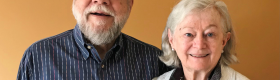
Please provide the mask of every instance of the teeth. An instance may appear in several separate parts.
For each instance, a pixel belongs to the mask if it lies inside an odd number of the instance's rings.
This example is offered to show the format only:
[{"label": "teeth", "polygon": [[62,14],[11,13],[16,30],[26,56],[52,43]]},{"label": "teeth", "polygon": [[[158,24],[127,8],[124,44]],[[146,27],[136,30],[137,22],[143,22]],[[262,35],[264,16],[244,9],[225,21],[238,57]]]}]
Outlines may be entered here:
[{"label": "teeth", "polygon": [[191,56],[196,57],[205,57],[209,55],[210,54],[207,54],[203,56],[199,56],[190,54]]}]

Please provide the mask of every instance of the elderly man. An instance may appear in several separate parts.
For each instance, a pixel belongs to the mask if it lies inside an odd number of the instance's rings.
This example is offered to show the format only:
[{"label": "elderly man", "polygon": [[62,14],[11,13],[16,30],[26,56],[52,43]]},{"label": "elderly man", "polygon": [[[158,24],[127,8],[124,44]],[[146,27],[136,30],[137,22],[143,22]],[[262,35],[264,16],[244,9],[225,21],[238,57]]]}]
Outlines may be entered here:
[{"label": "elderly man", "polygon": [[168,71],[168,68],[157,58],[161,51],[155,47],[140,41],[136,39],[120,32],[126,22],[130,13],[133,4],[133,0],[74,0],[72,9],[74,16],[77,21],[77,24],[74,29],[62,33],[39,41],[31,45],[25,52],[21,61],[18,72],[17,79],[20,80],[149,80],[154,77],[158,76],[162,73]]}]

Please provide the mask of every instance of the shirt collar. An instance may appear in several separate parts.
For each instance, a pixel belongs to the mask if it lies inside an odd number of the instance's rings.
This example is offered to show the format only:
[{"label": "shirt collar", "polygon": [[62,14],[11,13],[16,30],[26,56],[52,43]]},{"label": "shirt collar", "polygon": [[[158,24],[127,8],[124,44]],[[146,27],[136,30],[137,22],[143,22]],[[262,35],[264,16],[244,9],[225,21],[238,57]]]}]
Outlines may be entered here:
[{"label": "shirt collar", "polygon": [[[221,66],[218,64],[217,64],[214,69],[210,74],[210,77],[209,75],[208,80],[220,80],[221,76],[222,76],[221,73]],[[186,80],[184,77],[184,75],[183,68],[176,68],[175,70],[171,75],[170,80]]]},{"label": "shirt collar", "polygon": [[89,56],[89,53],[85,47],[85,41],[83,37],[83,35],[80,30],[79,27],[79,26],[77,23],[74,29],[73,35],[74,35],[75,42],[77,43],[78,47],[80,50],[82,54],[84,59],[86,60]]},{"label": "shirt collar", "polygon": [[116,40],[115,47],[114,48],[114,52],[116,52],[115,56],[115,60],[118,61],[119,60],[121,56],[120,56],[122,52],[123,54],[123,34],[122,32]]}]

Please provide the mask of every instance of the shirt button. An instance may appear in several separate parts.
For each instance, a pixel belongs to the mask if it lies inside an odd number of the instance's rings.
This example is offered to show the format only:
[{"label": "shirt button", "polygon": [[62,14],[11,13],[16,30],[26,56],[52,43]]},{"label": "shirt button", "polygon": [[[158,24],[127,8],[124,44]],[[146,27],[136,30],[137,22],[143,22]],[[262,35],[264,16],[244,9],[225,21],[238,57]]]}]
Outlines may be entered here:
[{"label": "shirt button", "polygon": [[88,49],[91,49],[91,46],[87,46]]},{"label": "shirt button", "polygon": [[104,65],[100,66],[103,68],[104,68]]}]

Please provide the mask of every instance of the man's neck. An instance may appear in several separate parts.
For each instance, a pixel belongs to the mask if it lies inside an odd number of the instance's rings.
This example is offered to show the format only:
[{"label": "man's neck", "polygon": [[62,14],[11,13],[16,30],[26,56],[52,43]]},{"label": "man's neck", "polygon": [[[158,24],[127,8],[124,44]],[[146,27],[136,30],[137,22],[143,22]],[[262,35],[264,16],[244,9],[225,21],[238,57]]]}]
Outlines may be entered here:
[{"label": "man's neck", "polygon": [[116,39],[113,40],[113,41],[107,44],[99,45],[94,45],[94,46],[98,53],[102,61],[105,57],[107,52],[112,48],[114,44]]}]

